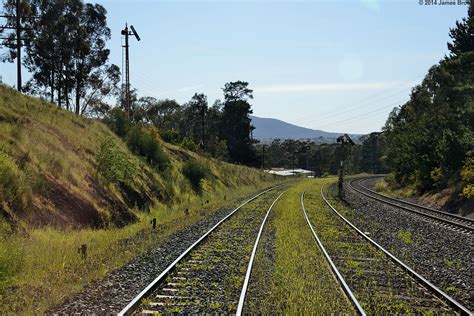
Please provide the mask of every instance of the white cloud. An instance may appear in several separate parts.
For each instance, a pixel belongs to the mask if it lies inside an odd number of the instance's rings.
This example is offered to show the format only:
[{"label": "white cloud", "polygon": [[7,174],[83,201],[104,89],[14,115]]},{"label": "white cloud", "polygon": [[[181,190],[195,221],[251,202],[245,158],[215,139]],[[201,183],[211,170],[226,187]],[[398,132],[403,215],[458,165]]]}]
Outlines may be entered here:
[{"label": "white cloud", "polygon": [[320,92],[343,91],[359,90],[372,89],[380,89],[387,88],[399,85],[405,83],[409,83],[409,81],[393,81],[389,82],[375,82],[353,83],[334,83],[312,84],[292,84],[274,85],[258,86],[253,88],[256,93],[282,93],[305,92]]}]

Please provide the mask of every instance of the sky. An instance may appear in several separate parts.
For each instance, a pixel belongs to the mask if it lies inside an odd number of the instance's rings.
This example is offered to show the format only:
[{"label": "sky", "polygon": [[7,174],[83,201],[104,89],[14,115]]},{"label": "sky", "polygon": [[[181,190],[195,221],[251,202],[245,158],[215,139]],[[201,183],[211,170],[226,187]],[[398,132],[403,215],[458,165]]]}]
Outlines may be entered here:
[{"label": "sky", "polygon": [[[132,86],[138,89],[139,96],[176,99],[180,103],[188,102],[195,92],[207,94],[209,103],[223,98],[222,88],[227,81],[246,80],[254,91],[254,99],[250,102],[255,116],[276,118],[305,127],[330,131],[362,134],[380,130],[391,110],[407,101],[412,87],[421,82],[428,69],[448,53],[449,29],[467,15],[467,5],[420,5],[420,0],[299,0],[291,1],[247,0],[238,1],[222,0],[166,0],[103,0],[98,2],[107,9],[108,24],[112,31],[112,39],[107,43],[111,52],[109,61],[122,67],[122,37],[120,33],[126,22],[133,25],[141,37],[141,41],[130,38],[130,69]],[[4,83],[15,86],[16,74],[14,64],[0,64],[0,73]]]}]

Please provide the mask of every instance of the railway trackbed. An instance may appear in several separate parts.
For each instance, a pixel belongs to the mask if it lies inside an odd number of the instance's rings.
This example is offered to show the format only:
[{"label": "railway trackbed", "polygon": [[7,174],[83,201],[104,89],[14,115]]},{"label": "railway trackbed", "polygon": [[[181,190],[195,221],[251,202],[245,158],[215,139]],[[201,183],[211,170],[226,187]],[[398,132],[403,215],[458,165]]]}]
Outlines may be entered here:
[{"label": "railway trackbed", "polygon": [[[470,311],[417,273],[374,241],[351,223],[331,205],[321,188],[320,193],[303,193],[301,197],[301,202],[304,214],[316,240],[324,253],[338,280],[355,307],[363,314],[452,314],[473,315]],[[319,194],[324,201],[321,205]]]},{"label": "railway trackbed", "polygon": [[119,313],[119,315],[139,314],[172,313],[194,314],[211,313],[236,313],[239,303],[239,298],[244,293],[243,288],[246,279],[246,271],[252,267],[249,263],[249,258],[254,256],[256,245],[266,219],[274,204],[284,192],[287,186],[283,185],[263,192],[242,204],[208,231],[197,241],[185,251]]},{"label": "railway trackbed", "polygon": [[364,185],[365,182],[374,178],[373,176],[368,178],[361,178],[353,179],[348,182],[348,187],[349,189],[382,203],[390,205],[418,215],[423,217],[427,220],[429,220],[450,229],[469,234],[474,234],[474,220],[461,216],[445,212],[432,208],[427,207],[398,199],[378,193]]}]

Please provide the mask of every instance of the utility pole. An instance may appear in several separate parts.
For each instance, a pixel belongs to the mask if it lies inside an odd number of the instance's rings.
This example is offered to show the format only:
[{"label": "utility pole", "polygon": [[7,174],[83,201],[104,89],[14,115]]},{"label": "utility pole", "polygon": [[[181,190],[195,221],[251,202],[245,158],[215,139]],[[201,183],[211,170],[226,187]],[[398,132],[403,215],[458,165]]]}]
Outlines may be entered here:
[{"label": "utility pole", "polygon": [[134,35],[136,37],[137,41],[141,40],[138,34],[135,29],[131,24],[130,28],[131,30],[130,32],[127,24],[126,22],[125,28],[121,31],[121,34],[125,36],[125,46],[123,46],[125,49],[125,111],[126,115],[129,120],[131,115],[130,104],[130,83],[129,62],[129,37],[130,35]]},{"label": "utility pole", "polygon": [[262,169],[265,170],[265,144],[263,144],[262,149]]},{"label": "utility pole", "polygon": [[[8,47],[16,49],[17,75],[17,90],[21,92],[22,90],[22,79],[21,56],[22,40],[21,35],[22,31],[31,30],[31,29],[22,28],[21,21],[22,18],[38,18],[35,16],[22,16],[21,11],[21,0],[15,0],[15,15],[0,15],[0,18],[5,18],[8,22],[5,26],[0,26],[0,30],[8,29],[10,30],[14,30],[15,34],[15,40],[16,44],[8,43],[12,39],[8,37],[0,37],[4,42],[0,44],[4,45]],[[5,43],[6,40],[8,44]]]},{"label": "utility pole", "polygon": [[202,105],[201,110],[201,130],[202,128],[201,135],[202,149],[204,152],[205,146],[204,140],[205,138],[205,107],[206,106]]},{"label": "utility pole", "polygon": [[21,0],[16,0],[16,37],[17,43],[16,47],[17,55],[17,88],[20,93],[22,90],[22,85],[21,64],[21,36],[20,38],[21,32],[20,1]]}]

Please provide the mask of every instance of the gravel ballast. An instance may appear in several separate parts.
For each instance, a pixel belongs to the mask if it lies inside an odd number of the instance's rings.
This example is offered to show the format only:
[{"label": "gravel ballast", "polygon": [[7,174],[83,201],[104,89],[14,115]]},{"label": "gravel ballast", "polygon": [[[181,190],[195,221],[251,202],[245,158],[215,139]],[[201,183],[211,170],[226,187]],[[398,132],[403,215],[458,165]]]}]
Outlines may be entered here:
[{"label": "gravel ballast", "polygon": [[88,315],[93,314],[116,314],[121,310],[185,250],[191,245],[213,226],[242,203],[246,199],[243,199],[234,205],[220,209],[212,214],[207,215],[196,223],[186,228],[171,235],[167,239],[160,243],[157,247],[146,253],[138,256],[126,265],[112,272],[102,279],[94,282],[88,285],[79,293],[69,299],[64,303],[48,311],[47,314],[59,314],[63,315],[78,314]]},{"label": "gravel ballast", "polygon": [[[436,223],[423,217],[377,201],[346,189],[346,200],[349,210],[349,220],[362,230],[369,233],[372,238],[392,253],[449,295],[471,310],[474,309],[473,274],[473,244],[474,238],[473,234],[452,230],[441,224]],[[337,191],[332,187],[333,194]]]}]

